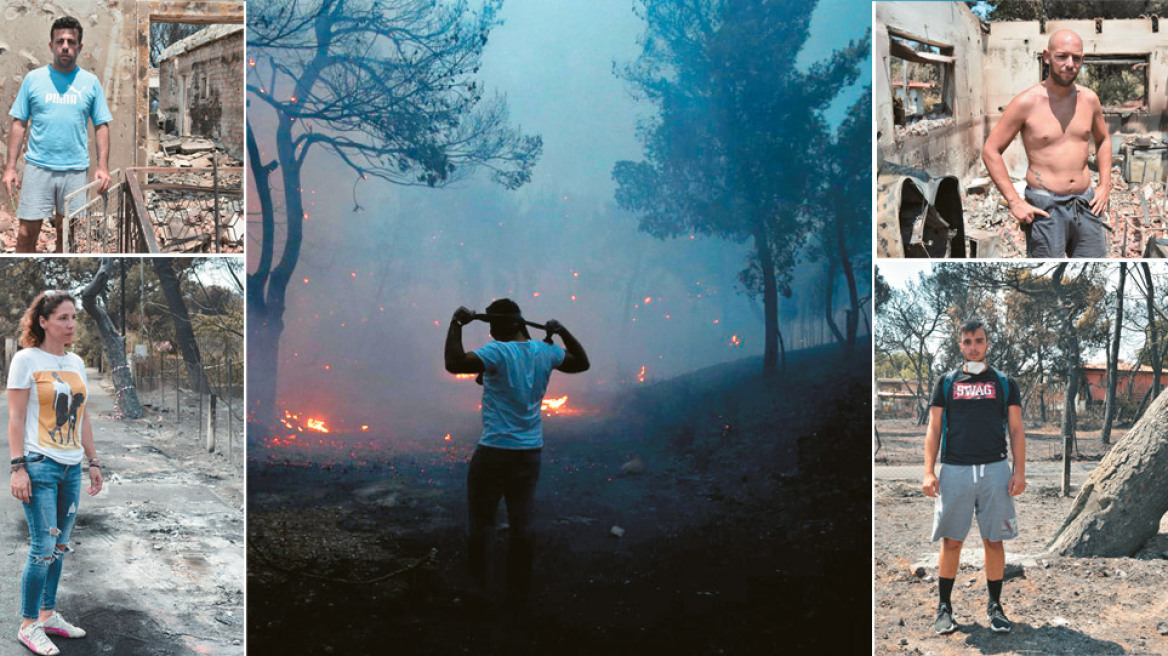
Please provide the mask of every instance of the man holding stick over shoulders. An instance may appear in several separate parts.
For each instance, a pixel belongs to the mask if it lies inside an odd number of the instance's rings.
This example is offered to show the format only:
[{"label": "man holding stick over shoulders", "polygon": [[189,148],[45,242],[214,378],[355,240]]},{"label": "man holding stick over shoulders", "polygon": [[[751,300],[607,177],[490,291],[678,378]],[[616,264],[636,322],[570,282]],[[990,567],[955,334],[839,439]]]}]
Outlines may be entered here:
[{"label": "man holding stick over shoulders", "polygon": [[[982,152],[983,161],[995,185],[1009,204],[1010,213],[1021,225],[1027,240],[1027,258],[1102,258],[1108,255],[1106,224],[1103,218],[1110,196],[1112,158],[1111,141],[1098,96],[1092,90],[1074,84],[1083,63],[1083,44],[1081,38],[1071,30],[1060,30],[1051,35],[1043,57],[1049,68],[1048,78],[1014,98],[990,133]],[[1019,196],[1011,182],[1002,154],[1020,131],[1028,162],[1025,196]],[[1092,191],[1088,159],[1089,143],[1094,139],[1100,180],[1097,188]]]},{"label": "man holding stick over shoulders", "polygon": [[[477,315],[463,306],[454,312],[445,344],[445,369],[452,374],[481,373],[483,389],[482,406],[483,433],[470,464],[467,481],[469,525],[468,550],[472,588],[469,598],[475,612],[485,609],[491,559],[489,549],[495,530],[495,516],[500,498],[505,498],[509,525],[506,597],[506,609],[519,616],[529,611],[532,562],[534,557],[534,536],[531,524],[535,488],[538,480],[543,442],[541,406],[553,368],[568,374],[589,370],[589,360],[581,344],[555,319],[542,326],[525,321],[517,304],[509,299],[499,299],[490,304],[485,315]],[[462,326],[476,319],[488,321],[493,340],[472,353],[465,353],[462,343]],[[545,342],[531,341],[526,325],[541,327],[548,333]],[[551,336],[559,334],[565,346],[552,344]]]}]

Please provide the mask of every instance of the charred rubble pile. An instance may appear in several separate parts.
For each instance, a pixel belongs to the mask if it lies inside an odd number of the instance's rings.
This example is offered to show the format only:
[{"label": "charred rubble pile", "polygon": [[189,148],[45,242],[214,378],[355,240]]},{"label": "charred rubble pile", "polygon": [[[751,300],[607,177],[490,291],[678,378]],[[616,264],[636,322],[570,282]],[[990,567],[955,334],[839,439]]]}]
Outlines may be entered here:
[{"label": "charred rubble pile", "polygon": [[[1105,220],[1109,228],[1109,257],[1168,257],[1168,200],[1162,175],[1146,175],[1144,169],[1133,170],[1132,166],[1121,163],[1113,166],[1111,199]],[[989,231],[1002,236],[1003,256],[1025,257],[1025,237],[1019,225],[1011,216],[1005,200],[988,177],[980,177],[970,182],[966,187],[963,204],[968,229]],[[1021,194],[1025,186],[1025,180],[1013,180],[1014,184]],[[1093,188],[1098,185],[1099,177],[1097,173],[1092,173]],[[1155,138],[1144,137],[1140,139],[1155,141]],[[1125,179],[1125,173],[1133,179]]]},{"label": "charred rubble pile", "polygon": [[[164,137],[157,152],[151,155],[150,166],[176,170],[172,173],[150,173],[150,183],[173,188],[147,190],[146,202],[161,250],[171,252],[207,252],[242,253],[245,224],[243,216],[242,173],[223,169],[241,169],[243,163],[212,141],[204,138],[180,137]],[[219,190],[217,218],[213,188],[217,183]]]}]

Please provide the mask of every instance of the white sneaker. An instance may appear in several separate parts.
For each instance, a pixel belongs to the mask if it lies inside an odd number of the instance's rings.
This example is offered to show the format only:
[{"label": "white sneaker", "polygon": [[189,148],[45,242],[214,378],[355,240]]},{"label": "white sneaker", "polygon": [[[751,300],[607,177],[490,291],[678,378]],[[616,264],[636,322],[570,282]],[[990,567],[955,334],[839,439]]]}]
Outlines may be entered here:
[{"label": "white sneaker", "polygon": [[73,625],[63,618],[59,612],[54,611],[50,618],[42,622],[45,632],[48,634],[70,638],[83,638],[86,634],[85,630]]},{"label": "white sneaker", "polygon": [[42,622],[35,622],[19,630],[18,637],[24,645],[34,653],[43,656],[54,656],[59,654],[59,650],[46,635]]}]

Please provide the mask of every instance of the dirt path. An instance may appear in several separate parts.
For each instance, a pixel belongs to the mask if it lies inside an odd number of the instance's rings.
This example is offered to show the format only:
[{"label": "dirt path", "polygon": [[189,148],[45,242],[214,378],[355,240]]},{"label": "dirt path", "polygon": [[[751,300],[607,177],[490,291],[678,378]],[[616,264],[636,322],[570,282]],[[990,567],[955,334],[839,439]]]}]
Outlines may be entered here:
[{"label": "dirt path", "polygon": [[[190,654],[243,655],[243,580],[244,576],[242,466],[196,447],[192,423],[178,426],[156,411],[137,421],[114,420],[110,383],[103,375],[89,369],[90,395],[88,408],[98,453],[106,469],[106,488],[96,498],[83,494],[73,538],[74,553],[66,557],[57,605],[70,620],[88,630],[89,636],[80,640],[56,639],[63,655],[118,654],[184,656]],[[9,573],[0,579],[1,616],[11,619],[1,628],[0,656],[22,656],[29,653],[15,638],[19,613],[20,573],[27,555],[28,530],[20,503],[10,498],[0,503],[0,541],[9,546],[0,553],[0,569]],[[7,426],[7,394],[0,397],[0,415]]]},{"label": "dirt path", "polygon": [[[880,452],[894,464],[874,467],[874,603],[875,647],[876,653],[939,654],[1168,654],[1168,536],[1168,517],[1161,524],[1160,533],[1132,558],[1067,558],[1043,556],[1045,545],[1061,525],[1079,488],[1094,467],[1095,461],[1073,462],[1072,497],[1059,497],[1060,463],[1047,460],[1028,464],[1028,490],[1016,499],[1021,535],[1007,544],[1007,575],[1002,602],[1015,627],[1009,635],[993,634],[987,627],[984,611],[986,593],[981,568],[983,553],[974,526],[964,548],[953,599],[959,630],[951,635],[936,636],[931,629],[937,602],[937,545],[929,541],[933,503],[920,490],[921,465],[911,459],[920,448],[906,438],[902,445],[893,437],[890,450]],[[1103,451],[1096,437],[1085,436],[1081,448],[1089,453]],[[882,436],[896,436],[899,426],[878,424]],[[1034,442],[1044,444],[1041,432]]]}]

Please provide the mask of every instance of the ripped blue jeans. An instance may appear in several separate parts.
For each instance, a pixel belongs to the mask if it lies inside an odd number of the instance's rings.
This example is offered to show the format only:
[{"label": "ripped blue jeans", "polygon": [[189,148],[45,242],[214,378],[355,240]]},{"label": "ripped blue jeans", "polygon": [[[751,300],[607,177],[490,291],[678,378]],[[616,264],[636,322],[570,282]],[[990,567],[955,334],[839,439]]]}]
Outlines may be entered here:
[{"label": "ripped blue jeans", "polygon": [[29,453],[26,467],[31,483],[31,497],[29,502],[23,504],[30,532],[30,552],[23,571],[21,612],[23,618],[37,619],[40,611],[55,609],[57,589],[62,569],[62,557],[70,551],[69,542],[80,498],[82,464],[64,465],[42,455]]}]

